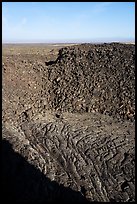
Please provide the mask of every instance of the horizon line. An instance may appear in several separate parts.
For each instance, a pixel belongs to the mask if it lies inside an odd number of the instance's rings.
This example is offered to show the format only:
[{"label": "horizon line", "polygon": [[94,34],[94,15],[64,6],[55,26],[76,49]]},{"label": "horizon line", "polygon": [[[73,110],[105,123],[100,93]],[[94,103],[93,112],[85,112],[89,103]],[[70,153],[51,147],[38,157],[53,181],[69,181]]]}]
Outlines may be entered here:
[{"label": "horizon line", "polygon": [[135,40],[130,40],[126,39],[128,40],[117,40],[103,41],[75,41],[69,42],[65,41],[61,42],[60,41],[54,42],[2,42],[2,44],[76,44],[91,43],[117,43],[115,42],[122,43],[135,43]]}]

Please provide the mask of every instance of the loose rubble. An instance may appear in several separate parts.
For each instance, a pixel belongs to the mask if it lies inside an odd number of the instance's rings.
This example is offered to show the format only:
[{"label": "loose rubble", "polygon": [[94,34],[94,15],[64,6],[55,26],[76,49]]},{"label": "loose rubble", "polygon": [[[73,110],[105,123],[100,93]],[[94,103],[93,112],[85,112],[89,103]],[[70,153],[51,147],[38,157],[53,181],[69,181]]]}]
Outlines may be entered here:
[{"label": "loose rubble", "polygon": [[2,195],[5,202],[41,202],[52,203],[50,202],[73,203],[108,202],[135,202],[135,45],[129,44],[113,43],[105,44],[86,44],[57,47],[52,46],[47,48],[43,46],[33,47],[13,47],[11,52],[5,47],[2,58],[2,73],[3,77],[2,86],[2,132],[3,136],[2,145]]}]

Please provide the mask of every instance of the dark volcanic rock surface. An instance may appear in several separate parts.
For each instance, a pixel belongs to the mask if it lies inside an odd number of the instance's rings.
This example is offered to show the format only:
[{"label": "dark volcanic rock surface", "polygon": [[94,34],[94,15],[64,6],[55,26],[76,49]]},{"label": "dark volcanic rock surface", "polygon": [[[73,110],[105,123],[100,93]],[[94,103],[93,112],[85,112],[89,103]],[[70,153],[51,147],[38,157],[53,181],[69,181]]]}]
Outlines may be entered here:
[{"label": "dark volcanic rock surface", "polygon": [[[105,202],[110,201],[124,202],[130,201],[134,201],[135,197],[135,163],[134,140],[134,125],[129,122],[125,122],[121,123],[113,122],[113,118],[104,116],[96,113],[77,114],[63,113],[61,119],[56,118],[56,116],[51,113],[47,112],[44,118],[40,115],[36,118],[30,121],[26,121],[21,124],[20,128],[15,126],[10,126],[6,122],[3,128],[3,138],[8,139],[13,146],[13,149],[24,157],[29,163],[34,165],[37,168],[48,178],[52,181],[56,181],[60,185],[71,188],[74,192],[79,192],[89,201],[101,201]],[[40,180],[37,188],[35,179],[33,184],[28,184],[28,189],[32,194],[37,192],[37,199],[44,199],[38,188],[43,188]],[[53,200],[63,193],[60,187],[57,194],[53,189]],[[17,176],[22,167],[15,163],[13,172],[17,170]],[[31,185],[33,186],[34,190],[29,190]],[[47,198],[49,199],[51,194],[47,194]],[[43,184],[46,185],[48,189],[48,183]],[[31,195],[28,199],[32,198]],[[18,198],[18,192],[17,195],[15,194]]]},{"label": "dark volcanic rock surface", "polygon": [[22,202],[59,202],[68,203],[91,202],[95,201],[100,202],[130,202],[135,201],[135,123],[135,46],[116,43],[109,44],[99,44],[95,45],[87,44],[72,46],[60,49],[58,55],[54,54],[54,49],[46,55],[40,52],[40,46],[33,54],[23,53],[23,47],[20,54],[16,53],[19,48],[14,50],[14,54],[3,55],[3,102],[3,118],[2,171],[3,178],[2,181],[3,189],[2,193],[5,201]]},{"label": "dark volcanic rock surface", "polygon": [[73,47],[63,48],[59,51],[59,55],[57,60],[53,64],[53,61],[46,63],[51,66],[48,69],[48,81],[46,77],[45,86],[46,92],[48,99],[47,99],[51,109],[67,111],[74,112],[93,112],[93,111],[111,115],[118,118],[124,119],[128,119],[133,120],[135,113],[135,52],[134,45],[130,45],[113,43],[112,44],[92,45],[82,45]]}]

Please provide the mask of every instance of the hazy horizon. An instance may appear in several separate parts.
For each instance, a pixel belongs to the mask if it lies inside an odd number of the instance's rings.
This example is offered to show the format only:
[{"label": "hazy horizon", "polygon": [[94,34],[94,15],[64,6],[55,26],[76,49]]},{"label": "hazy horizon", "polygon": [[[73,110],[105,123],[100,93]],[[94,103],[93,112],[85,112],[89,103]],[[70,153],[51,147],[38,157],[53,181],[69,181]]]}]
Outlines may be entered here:
[{"label": "hazy horizon", "polygon": [[2,2],[2,43],[6,44],[23,43],[87,43],[120,42],[135,42],[135,6],[134,2]]},{"label": "hazy horizon", "polygon": [[108,39],[102,40],[88,40],[90,41],[84,40],[79,41],[75,40],[73,41],[74,40],[58,41],[54,40],[52,41],[39,41],[41,40],[37,41],[38,40],[34,41],[18,41],[20,42],[16,41],[12,41],[2,42],[2,44],[75,44],[79,43],[77,44],[86,43],[106,43],[117,42],[121,43],[119,42],[124,43],[128,42],[131,43],[135,43],[135,39],[131,39],[132,38],[128,39],[115,39],[109,40],[111,39],[106,40]]}]

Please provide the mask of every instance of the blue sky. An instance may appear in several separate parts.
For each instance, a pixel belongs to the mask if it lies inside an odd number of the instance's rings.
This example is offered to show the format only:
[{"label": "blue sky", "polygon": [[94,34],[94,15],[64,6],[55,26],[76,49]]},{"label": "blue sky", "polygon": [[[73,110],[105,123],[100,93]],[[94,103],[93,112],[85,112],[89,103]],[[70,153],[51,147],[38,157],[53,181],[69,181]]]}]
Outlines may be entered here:
[{"label": "blue sky", "polygon": [[133,41],[135,37],[135,2],[2,2],[2,42],[4,43],[21,42],[19,43],[30,42],[88,42],[101,41],[105,42],[110,41]]}]

